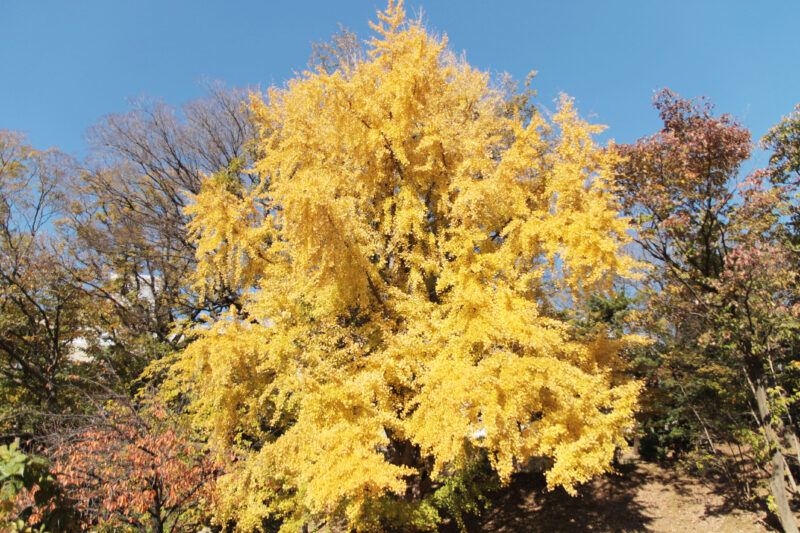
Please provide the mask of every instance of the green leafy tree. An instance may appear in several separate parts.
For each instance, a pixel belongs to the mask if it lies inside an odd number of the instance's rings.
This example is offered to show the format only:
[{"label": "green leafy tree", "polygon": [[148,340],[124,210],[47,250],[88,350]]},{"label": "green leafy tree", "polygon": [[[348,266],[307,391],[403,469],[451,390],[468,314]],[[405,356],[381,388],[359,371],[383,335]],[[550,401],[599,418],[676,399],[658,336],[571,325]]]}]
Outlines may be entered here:
[{"label": "green leafy tree", "polygon": [[655,104],[665,124],[662,132],[620,149],[626,160],[619,168],[624,206],[638,220],[637,241],[654,266],[648,287],[650,297],[646,319],[650,332],[660,340],[651,352],[657,359],[651,384],[661,392],[650,414],[661,417],[650,421],[668,428],[670,439],[704,443],[712,456],[721,459],[717,449],[720,442],[748,443],[757,464],[768,469],[771,501],[785,531],[798,531],[788,503],[786,484],[787,406],[795,391],[783,388],[792,382],[793,354],[788,342],[797,332],[797,320],[791,307],[793,271],[781,239],[781,190],[767,186],[757,175],[738,185],[738,168],[751,152],[750,133],[728,115],[714,116],[710,104],[682,99],[666,90],[657,95]]},{"label": "green leafy tree", "polygon": [[77,521],[69,500],[64,496],[61,488],[51,470],[49,462],[43,457],[26,454],[19,447],[19,441],[15,440],[10,445],[0,445],[0,527],[4,531],[25,533],[36,531],[77,531]]}]

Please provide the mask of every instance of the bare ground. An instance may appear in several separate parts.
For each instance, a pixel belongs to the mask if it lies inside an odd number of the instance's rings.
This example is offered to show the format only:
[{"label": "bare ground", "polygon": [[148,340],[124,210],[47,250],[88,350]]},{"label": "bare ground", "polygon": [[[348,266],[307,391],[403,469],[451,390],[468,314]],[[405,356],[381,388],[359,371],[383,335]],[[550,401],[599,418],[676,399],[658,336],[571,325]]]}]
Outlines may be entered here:
[{"label": "bare ground", "polygon": [[[769,521],[765,510],[738,508],[724,491],[722,485],[716,485],[713,481],[694,478],[651,463],[635,463],[620,466],[617,473],[604,476],[580,488],[578,497],[571,497],[562,489],[546,491],[543,477],[539,474],[518,474],[510,485],[493,496],[493,506],[479,518],[471,519],[466,526],[469,533],[486,532],[536,532],[549,533],[572,532],[681,532],[728,533],[777,531]],[[458,532],[454,524],[447,524],[441,529],[442,533]]]}]

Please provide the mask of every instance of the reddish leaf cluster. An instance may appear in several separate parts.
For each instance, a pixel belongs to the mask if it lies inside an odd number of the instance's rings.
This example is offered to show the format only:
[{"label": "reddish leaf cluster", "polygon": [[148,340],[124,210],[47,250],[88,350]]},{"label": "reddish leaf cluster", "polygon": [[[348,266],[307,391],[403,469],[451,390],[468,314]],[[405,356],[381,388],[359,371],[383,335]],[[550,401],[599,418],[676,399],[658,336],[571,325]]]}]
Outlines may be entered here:
[{"label": "reddish leaf cluster", "polygon": [[105,408],[103,422],[82,431],[56,449],[55,474],[86,520],[84,527],[106,524],[112,526],[125,524],[144,531],[195,531],[208,520],[209,501],[218,469],[208,452],[190,438],[175,420],[168,415],[163,407],[156,406],[142,412],[115,404]]},{"label": "reddish leaf cluster", "polygon": [[722,265],[714,249],[719,247],[726,219],[730,212],[734,191],[731,187],[731,178],[736,175],[739,165],[748,158],[752,148],[750,132],[729,115],[714,116],[712,105],[704,100],[683,100],[670,90],[663,90],[655,98],[654,106],[659,112],[665,126],[655,135],[641,139],[636,144],[619,146],[619,150],[626,159],[620,168],[617,182],[621,188],[621,200],[628,213],[636,217],[639,223],[639,242],[646,251],[656,259],[683,272],[695,270],[704,277],[717,276]]}]

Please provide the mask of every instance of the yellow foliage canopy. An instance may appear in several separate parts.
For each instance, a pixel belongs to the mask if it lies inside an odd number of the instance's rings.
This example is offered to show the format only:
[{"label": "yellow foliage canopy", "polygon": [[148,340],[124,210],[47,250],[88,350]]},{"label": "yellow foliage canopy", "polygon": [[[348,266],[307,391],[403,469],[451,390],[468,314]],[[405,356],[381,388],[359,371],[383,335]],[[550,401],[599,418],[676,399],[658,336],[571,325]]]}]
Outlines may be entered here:
[{"label": "yellow foliage canopy", "polygon": [[199,243],[197,285],[230,284],[246,293],[246,304],[224,319],[195,330],[198,336],[175,366],[179,378],[191,383],[196,419],[218,443],[241,454],[222,484],[221,518],[235,518],[243,531],[257,527],[266,516],[278,516],[289,526],[325,516],[344,517],[352,528],[371,529],[413,521],[417,527],[431,527],[437,521],[427,496],[468,462],[484,456],[504,482],[529,457],[545,458],[548,484],[569,489],[607,468],[624,429],[631,426],[638,385],[620,378],[616,354],[626,339],[576,336],[557,309],[607,289],[614,275],[627,275],[634,264],[622,253],[627,227],[612,198],[611,170],[618,160],[612,151],[599,148],[590,135],[601,130],[580,120],[568,98],[563,98],[551,123],[538,113],[524,121],[484,74],[473,69],[415,22],[406,21],[401,4],[383,11],[367,56],[334,72],[305,72],[286,87],[252,97],[251,107],[260,130],[259,186],[235,194],[211,179],[189,210]]}]

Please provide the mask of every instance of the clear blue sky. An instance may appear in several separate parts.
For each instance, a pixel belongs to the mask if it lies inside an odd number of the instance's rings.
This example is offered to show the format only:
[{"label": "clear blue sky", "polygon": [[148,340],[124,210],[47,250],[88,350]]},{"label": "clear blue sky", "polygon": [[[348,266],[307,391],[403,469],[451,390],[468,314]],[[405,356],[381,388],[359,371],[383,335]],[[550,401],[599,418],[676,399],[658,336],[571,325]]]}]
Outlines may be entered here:
[{"label": "clear blue sky", "polygon": [[[448,35],[452,50],[465,52],[468,62],[486,71],[508,72],[521,81],[530,70],[540,71],[535,84],[541,105],[549,108],[560,90],[576,98],[581,114],[610,127],[606,136],[625,143],[655,131],[660,125],[650,103],[654,90],[667,86],[685,96],[709,95],[719,111],[736,115],[759,137],[800,101],[800,1],[794,0],[760,2],[731,0],[705,1],[550,1],[406,0],[408,13],[423,12],[429,30]],[[313,43],[325,40],[342,24],[366,39],[370,35],[367,23],[386,3],[377,0],[319,1],[223,0],[0,0],[0,128],[27,131],[35,147],[55,146],[80,156],[85,153],[83,134],[102,114],[127,110],[129,98],[144,94],[178,104],[202,94],[201,80],[219,78],[234,86],[281,84],[305,67]]]}]

